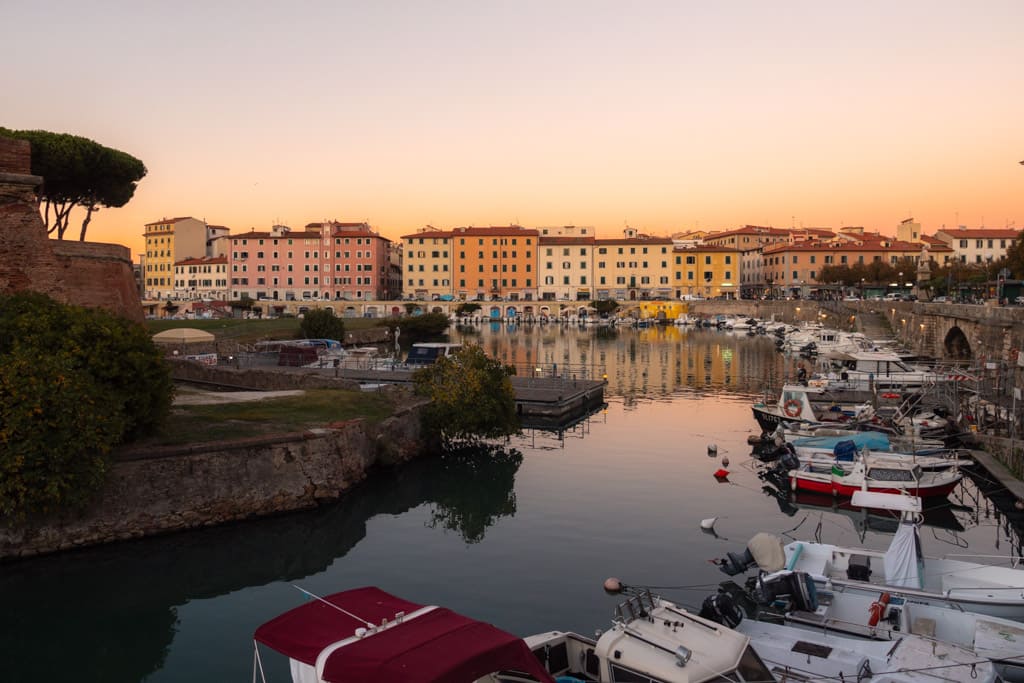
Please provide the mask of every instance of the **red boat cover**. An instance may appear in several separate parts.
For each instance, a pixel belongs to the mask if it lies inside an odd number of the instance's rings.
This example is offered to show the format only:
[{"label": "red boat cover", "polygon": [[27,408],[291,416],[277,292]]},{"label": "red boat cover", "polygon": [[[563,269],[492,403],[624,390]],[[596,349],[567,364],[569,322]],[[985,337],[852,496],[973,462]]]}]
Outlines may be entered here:
[{"label": "red boat cover", "polygon": [[[554,682],[522,639],[482,622],[476,621],[443,608],[439,608],[336,649],[327,659],[321,678],[331,683],[350,683],[370,681],[381,683],[466,683],[498,670],[523,671],[546,683]],[[291,658],[314,666],[321,651],[332,644],[352,637],[356,629],[368,626],[361,619],[379,625],[384,618],[392,622],[397,612],[411,613],[421,607],[372,586],[329,595],[322,599],[361,618],[357,620],[316,599],[281,615],[259,627],[254,635],[256,640]]]}]

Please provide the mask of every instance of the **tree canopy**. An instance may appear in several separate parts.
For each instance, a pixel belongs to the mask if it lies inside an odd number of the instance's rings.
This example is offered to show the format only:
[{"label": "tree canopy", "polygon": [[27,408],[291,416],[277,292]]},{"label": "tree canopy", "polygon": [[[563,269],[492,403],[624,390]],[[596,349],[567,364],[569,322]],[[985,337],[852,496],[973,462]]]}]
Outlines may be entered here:
[{"label": "tree canopy", "polygon": [[467,345],[458,352],[414,373],[413,378],[416,394],[432,399],[424,412],[424,426],[429,433],[436,435],[445,446],[477,442],[481,439],[495,438],[519,432],[519,423],[510,376],[516,373],[514,368],[488,356],[479,345]]},{"label": "tree canopy", "polygon": [[343,341],[345,329],[344,321],[335,315],[333,311],[328,309],[317,309],[304,313],[300,326],[300,337],[308,339],[330,339]]},{"label": "tree canopy", "polygon": [[118,444],[157,431],[170,411],[173,388],[169,369],[143,327],[104,311],[60,304],[39,293],[0,296],[0,438],[0,516],[83,504],[102,482],[111,449]]},{"label": "tree canopy", "polygon": [[84,208],[86,213],[82,222],[79,239],[84,241],[93,214],[101,208],[115,208],[123,206],[133,197],[138,182],[148,173],[142,161],[122,151],[104,146],[85,137],[39,130],[10,130],[0,127],[0,135],[25,140],[31,144],[31,172],[44,178],[38,194],[43,220],[49,234],[56,232],[57,239],[63,239],[69,227],[71,210],[77,206]]}]

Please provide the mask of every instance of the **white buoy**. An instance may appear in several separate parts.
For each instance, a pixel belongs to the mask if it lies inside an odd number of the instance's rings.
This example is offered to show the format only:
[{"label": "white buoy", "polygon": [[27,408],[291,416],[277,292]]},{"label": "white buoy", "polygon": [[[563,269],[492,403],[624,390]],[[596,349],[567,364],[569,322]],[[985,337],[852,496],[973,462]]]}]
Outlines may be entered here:
[{"label": "white buoy", "polygon": [[721,460],[721,463],[723,467],[728,467],[729,465],[729,459],[727,455],[724,455]]},{"label": "white buoy", "polygon": [[713,530],[714,525],[718,518],[714,517],[712,518],[708,518],[701,521],[700,525],[703,530]]},{"label": "white buoy", "polygon": [[709,444],[707,449],[709,457],[717,457],[717,445],[713,444]]}]

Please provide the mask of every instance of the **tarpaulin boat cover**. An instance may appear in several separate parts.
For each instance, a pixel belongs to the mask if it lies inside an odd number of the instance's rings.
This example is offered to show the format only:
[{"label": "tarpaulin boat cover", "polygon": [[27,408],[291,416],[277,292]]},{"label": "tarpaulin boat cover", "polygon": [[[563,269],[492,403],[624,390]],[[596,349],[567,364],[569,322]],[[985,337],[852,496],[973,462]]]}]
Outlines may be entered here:
[{"label": "tarpaulin boat cover", "polygon": [[853,441],[858,450],[865,448],[874,451],[890,451],[891,443],[886,433],[866,431],[848,435],[836,436],[814,436],[798,438],[792,441],[793,445],[799,447],[816,448],[832,450],[842,441]]},{"label": "tarpaulin boat cover", "polygon": [[923,563],[919,538],[916,526],[912,522],[902,521],[884,557],[884,562],[886,581],[888,585],[919,589],[923,588],[923,579],[922,575]]},{"label": "tarpaulin boat cover", "polygon": [[765,532],[758,532],[748,542],[747,547],[761,570],[768,572],[780,571],[785,565],[786,560],[784,547],[779,537]]},{"label": "tarpaulin boat cover", "polygon": [[[546,683],[554,682],[522,639],[494,627],[443,608],[428,608],[399,598],[374,587],[366,587],[330,595],[293,609],[260,626],[254,639],[291,658],[293,675],[298,680],[321,680],[330,683],[467,683],[495,671],[508,670],[525,672]],[[366,621],[379,626],[385,619],[390,626],[357,638],[356,629],[368,628]],[[323,650],[331,650],[323,659],[318,678],[312,669],[295,665],[296,661],[315,668]],[[395,624],[396,615],[403,611],[405,615]]]}]

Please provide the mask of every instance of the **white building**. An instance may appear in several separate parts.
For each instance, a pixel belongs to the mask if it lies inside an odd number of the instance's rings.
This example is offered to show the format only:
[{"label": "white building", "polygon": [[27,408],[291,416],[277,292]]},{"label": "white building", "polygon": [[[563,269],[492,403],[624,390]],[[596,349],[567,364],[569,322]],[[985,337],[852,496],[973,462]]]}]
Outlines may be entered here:
[{"label": "white building", "polygon": [[954,252],[953,258],[964,264],[981,264],[1000,260],[1020,236],[1020,231],[1008,228],[1000,229],[968,229],[965,225],[955,229],[943,228],[937,231],[934,237],[947,244]]}]

